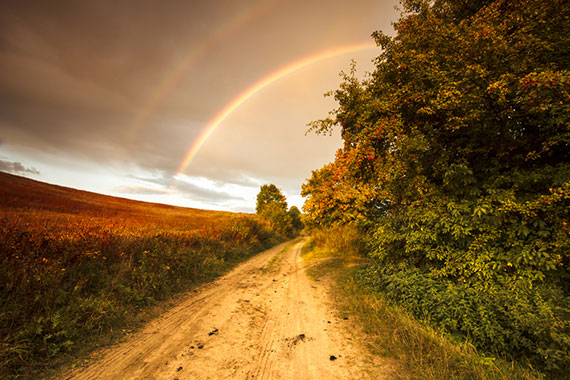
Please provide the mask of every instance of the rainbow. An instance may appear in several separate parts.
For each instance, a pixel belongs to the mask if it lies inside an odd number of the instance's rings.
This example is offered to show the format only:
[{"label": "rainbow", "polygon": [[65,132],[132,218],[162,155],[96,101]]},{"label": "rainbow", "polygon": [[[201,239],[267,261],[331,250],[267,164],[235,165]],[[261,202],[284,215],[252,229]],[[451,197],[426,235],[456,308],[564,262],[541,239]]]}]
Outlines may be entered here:
[{"label": "rainbow", "polygon": [[199,44],[186,55],[181,64],[176,67],[173,71],[166,75],[153,94],[144,104],[140,109],[132,123],[128,128],[128,135],[131,139],[134,138],[147,122],[150,117],[156,109],[180,82],[183,77],[191,70],[195,63],[199,61],[209,51],[229,36],[238,28],[255,18],[260,16],[270,9],[278,0],[265,1],[259,0],[250,7],[246,8],[237,13],[226,23],[208,38]]},{"label": "rainbow", "polygon": [[226,118],[245,102],[257,93],[269,85],[288,75],[313,64],[328,59],[344,54],[361,50],[376,48],[376,44],[368,42],[364,43],[353,44],[328,50],[297,60],[271,73],[244,90],[231,101],[210,121],[190,147],[179,167],[177,171],[177,175],[182,174],[207,139]]}]

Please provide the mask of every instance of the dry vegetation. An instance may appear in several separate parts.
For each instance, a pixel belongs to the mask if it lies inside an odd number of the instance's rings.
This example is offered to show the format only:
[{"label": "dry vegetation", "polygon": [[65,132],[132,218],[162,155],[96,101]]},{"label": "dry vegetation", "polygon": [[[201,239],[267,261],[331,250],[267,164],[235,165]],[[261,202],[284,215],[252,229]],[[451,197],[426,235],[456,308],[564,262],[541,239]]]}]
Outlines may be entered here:
[{"label": "dry vegetation", "polygon": [[183,290],[222,273],[232,265],[280,240],[264,222],[252,215],[200,210],[140,202],[95,194],[46,184],[0,172],[0,293],[0,378],[28,378],[44,372],[63,360],[76,355],[79,348],[93,347],[107,337],[123,329],[140,310]]}]

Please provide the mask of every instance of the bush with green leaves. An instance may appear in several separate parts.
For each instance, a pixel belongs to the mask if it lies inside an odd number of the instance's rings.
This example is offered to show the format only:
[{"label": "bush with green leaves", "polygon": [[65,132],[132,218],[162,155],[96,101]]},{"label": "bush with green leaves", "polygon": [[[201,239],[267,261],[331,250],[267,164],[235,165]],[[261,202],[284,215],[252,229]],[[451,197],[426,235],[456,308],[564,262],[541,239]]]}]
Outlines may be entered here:
[{"label": "bush with green leaves", "polygon": [[567,294],[558,287],[545,284],[539,285],[531,292],[520,289],[514,291],[508,288],[492,287],[485,289],[477,289],[465,283],[439,277],[430,270],[402,265],[392,265],[373,263],[360,273],[360,281],[386,297],[396,302],[418,318],[439,327],[461,339],[467,338],[473,345],[507,360],[519,359],[523,364],[530,363],[554,377],[563,378],[568,373],[570,360],[569,339],[567,322],[570,317],[570,308],[561,305],[568,305],[570,301]]},{"label": "bush with green leaves", "polygon": [[[499,331],[495,341],[475,338],[479,347],[530,362],[550,374],[561,373],[568,368],[568,356],[553,354],[551,350],[570,350],[568,304],[570,285],[570,115],[570,5],[567,1],[499,0],[464,2],[453,0],[404,0],[402,17],[395,23],[396,36],[392,37],[376,31],[373,35],[382,50],[376,61],[376,68],[364,82],[357,79],[353,68],[334,95],[340,106],[328,118],[312,123],[311,129],[326,133],[339,126],[344,145],[329,168],[327,182],[318,170],[304,187],[308,219],[324,225],[346,222],[345,214],[365,218],[371,241],[370,251],[376,266],[403,277],[400,266],[423,274],[416,287],[403,287],[395,298],[409,306],[450,283],[459,298],[472,299],[472,292],[500,303],[496,307],[509,311],[511,320],[506,313],[486,326],[488,316],[468,313],[460,332],[473,338],[486,329]],[[436,309],[421,309],[439,322],[455,315],[451,303],[441,302]],[[542,334],[536,345],[519,344],[516,338],[534,329]],[[354,207],[329,189],[349,189]],[[347,211],[338,216],[339,207],[347,207]],[[508,305],[509,294],[518,301]],[[551,324],[548,332],[537,327]]]},{"label": "bush with green leaves", "polygon": [[300,213],[297,207],[293,206],[288,212],[286,199],[281,190],[271,183],[270,185],[262,185],[257,196],[256,213],[269,222],[272,229],[281,235],[287,237],[293,237],[303,228],[303,224],[301,220]]}]

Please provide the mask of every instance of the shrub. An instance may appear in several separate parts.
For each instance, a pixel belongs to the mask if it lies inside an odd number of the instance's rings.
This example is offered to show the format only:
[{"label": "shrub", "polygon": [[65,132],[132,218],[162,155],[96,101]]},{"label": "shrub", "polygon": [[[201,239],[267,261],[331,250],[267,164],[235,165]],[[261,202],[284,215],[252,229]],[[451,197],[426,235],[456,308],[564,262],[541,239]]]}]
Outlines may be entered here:
[{"label": "shrub", "polygon": [[377,262],[371,264],[360,273],[360,281],[371,287],[389,299],[396,302],[417,317],[441,328],[462,340],[466,337],[475,346],[509,360],[515,360],[528,363],[554,377],[562,378],[570,369],[570,327],[566,323],[570,318],[570,301],[563,291],[549,284],[541,284],[531,292],[524,291],[514,292],[509,289],[496,287],[485,290],[473,288],[466,283],[460,283],[439,277],[431,272],[408,266],[386,266]]}]

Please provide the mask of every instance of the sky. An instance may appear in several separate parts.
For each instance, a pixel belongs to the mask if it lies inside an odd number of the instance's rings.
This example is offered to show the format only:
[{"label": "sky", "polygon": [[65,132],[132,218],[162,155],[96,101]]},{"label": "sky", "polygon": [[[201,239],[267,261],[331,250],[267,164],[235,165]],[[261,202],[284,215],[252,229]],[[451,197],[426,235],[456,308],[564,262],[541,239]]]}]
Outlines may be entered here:
[{"label": "sky", "polygon": [[127,198],[196,208],[254,213],[256,196],[262,184],[273,183],[282,190],[289,204],[302,208],[301,186],[314,170],[333,160],[341,142],[338,131],[331,136],[306,135],[308,122],[326,117],[336,106],[334,99],[322,95],[339,87],[341,71],[349,72],[351,59],[356,61],[360,78],[373,70],[373,59],[381,53],[370,36],[376,29],[393,35],[392,23],[398,18],[397,0],[129,0],[68,1],[2,0],[0,7],[0,170],[55,184]]}]

